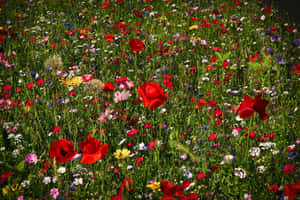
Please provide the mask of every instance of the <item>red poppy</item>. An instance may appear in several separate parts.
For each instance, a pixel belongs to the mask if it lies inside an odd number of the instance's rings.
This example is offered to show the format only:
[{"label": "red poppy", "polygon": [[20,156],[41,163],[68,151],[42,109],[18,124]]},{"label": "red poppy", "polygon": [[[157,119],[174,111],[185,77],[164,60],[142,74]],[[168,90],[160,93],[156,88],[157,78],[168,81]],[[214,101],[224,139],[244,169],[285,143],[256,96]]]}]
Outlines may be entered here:
[{"label": "red poppy", "polygon": [[103,90],[106,91],[110,91],[114,90],[116,86],[115,86],[111,83],[105,83]]},{"label": "red poppy", "polygon": [[261,95],[259,95],[254,99],[255,101],[253,107],[253,108],[257,113],[258,111],[259,116],[261,120],[267,120],[269,118],[267,114],[266,115],[266,111],[265,109],[267,105],[269,102],[267,100],[261,99]]},{"label": "red poppy", "polygon": [[10,171],[7,171],[5,172],[2,174],[1,175],[0,183],[1,182],[5,181],[12,175]]},{"label": "red poppy", "polygon": [[94,163],[99,160],[105,158],[106,154],[107,156],[108,148],[108,144],[100,145],[100,140],[99,142],[96,138],[92,138],[88,137],[87,139],[79,144],[80,149],[83,151],[83,155],[81,161],[81,163],[84,163],[89,164]]},{"label": "red poppy", "polygon": [[129,44],[131,50],[137,52],[141,51],[141,50],[145,49],[145,47],[141,40],[137,39],[132,39]]},{"label": "red poppy", "polygon": [[25,102],[25,106],[29,107],[30,106],[33,104],[33,100],[29,99]]},{"label": "red poppy", "polygon": [[59,127],[61,126],[55,126],[52,131],[54,133],[59,132],[61,128]]},{"label": "red poppy", "polygon": [[284,196],[288,196],[288,200],[294,200],[296,195],[300,195],[300,181],[298,182],[297,182],[293,184],[288,184],[284,186]]},{"label": "red poppy", "polygon": [[40,79],[37,81],[37,85],[40,86],[44,84],[44,80],[43,79]]},{"label": "red poppy", "polygon": [[9,84],[7,84],[2,87],[2,92],[5,92],[11,89],[11,85]]},{"label": "red poppy", "polygon": [[1,43],[5,40],[5,36],[4,35],[0,35],[0,43]]},{"label": "red poppy", "polygon": [[115,40],[115,36],[109,33],[105,35],[106,40],[104,41],[108,42],[111,42]]},{"label": "red poppy", "polygon": [[105,0],[102,4],[101,8],[105,8],[110,6],[110,2],[109,1],[105,2]]},{"label": "red poppy", "polygon": [[143,85],[139,86],[138,89],[139,94],[142,98],[144,106],[150,108],[148,109],[153,110],[155,109],[166,101],[168,97],[168,93],[164,93],[162,88],[157,83],[149,82]]},{"label": "red poppy", "polygon": [[49,150],[49,155],[51,158],[55,158],[57,162],[65,162],[71,160],[77,153],[77,149],[75,152],[74,150],[74,146],[72,142],[66,139],[61,139],[52,143]]},{"label": "red poppy", "polygon": [[240,113],[240,117],[244,119],[250,118],[250,117],[254,115],[254,111],[258,112],[259,116],[261,120],[267,120],[268,118],[268,116],[265,109],[268,103],[268,101],[263,99],[261,99],[261,95],[256,96],[256,97],[257,98],[253,99],[244,93],[244,101],[239,105],[241,106],[237,109],[237,113]]},{"label": "red poppy", "polygon": [[295,74],[300,75],[300,64],[296,65],[298,66],[295,66],[296,70],[295,68]]},{"label": "red poppy", "polygon": [[27,89],[32,89],[35,84],[32,82],[27,85]]},{"label": "red poppy", "polygon": [[218,135],[215,133],[211,134],[209,137],[210,142],[211,141],[216,139]]},{"label": "red poppy", "polygon": [[141,11],[136,9],[133,11],[133,12],[136,17],[143,18],[143,15]]},{"label": "red poppy", "polygon": [[160,183],[160,187],[161,189],[164,194],[165,195],[169,195],[165,197],[168,197],[170,195],[178,196],[182,196],[184,191],[184,187],[183,186],[175,185],[174,184],[172,181],[163,181]]}]

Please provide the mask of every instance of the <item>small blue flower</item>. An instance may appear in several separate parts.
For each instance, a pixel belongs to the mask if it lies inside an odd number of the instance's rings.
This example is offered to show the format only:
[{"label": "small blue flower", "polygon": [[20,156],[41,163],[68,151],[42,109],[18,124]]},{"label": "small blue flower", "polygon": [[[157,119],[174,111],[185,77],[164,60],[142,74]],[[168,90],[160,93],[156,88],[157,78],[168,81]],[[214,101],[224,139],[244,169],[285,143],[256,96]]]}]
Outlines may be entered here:
[{"label": "small blue flower", "polygon": [[294,45],[295,47],[300,45],[300,40],[293,40],[292,43],[293,47]]},{"label": "small blue flower", "polygon": [[134,60],[132,58],[128,57],[128,60],[130,64],[134,64]]},{"label": "small blue flower", "polygon": [[50,86],[52,85],[52,81],[45,81],[45,85]]},{"label": "small blue flower", "polygon": [[288,157],[293,159],[297,157],[298,153],[299,152],[289,152],[288,155]]},{"label": "small blue flower", "polygon": [[188,85],[187,88],[189,90],[193,90],[195,88],[191,85]]},{"label": "small blue flower", "polygon": [[49,107],[53,107],[54,105],[53,101],[51,99],[51,103],[47,106]]}]

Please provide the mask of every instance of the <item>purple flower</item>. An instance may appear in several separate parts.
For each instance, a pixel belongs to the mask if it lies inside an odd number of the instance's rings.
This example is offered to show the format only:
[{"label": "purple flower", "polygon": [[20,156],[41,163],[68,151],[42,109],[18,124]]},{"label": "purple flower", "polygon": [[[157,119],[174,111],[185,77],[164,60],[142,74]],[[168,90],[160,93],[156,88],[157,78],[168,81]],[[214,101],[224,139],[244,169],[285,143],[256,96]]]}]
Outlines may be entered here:
[{"label": "purple flower", "polygon": [[300,40],[293,40],[292,43],[293,47],[294,45],[295,47],[300,45]]},{"label": "purple flower", "polygon": [[283,57],[281,56],[276,56],[275,58],[275,62],[276,60],[279,64],[283,64]]},{"label": "purple flower", "polygon": [[273,55],[274,50],[272,49],[274,48],[268,48],[267,51],[268,54]]},{"label": "purple flower", "polygon": [[279,41],[280,40],[280,36],[278,35],[275,35],[271,36],[271,41],[274,42]]},{"label": "purple flower", "polygon": [[27,154],[25,158],[25,162],[30,163],[28,164],[33,164],[37,163],[37,155],[32,153],[28,154]]}]

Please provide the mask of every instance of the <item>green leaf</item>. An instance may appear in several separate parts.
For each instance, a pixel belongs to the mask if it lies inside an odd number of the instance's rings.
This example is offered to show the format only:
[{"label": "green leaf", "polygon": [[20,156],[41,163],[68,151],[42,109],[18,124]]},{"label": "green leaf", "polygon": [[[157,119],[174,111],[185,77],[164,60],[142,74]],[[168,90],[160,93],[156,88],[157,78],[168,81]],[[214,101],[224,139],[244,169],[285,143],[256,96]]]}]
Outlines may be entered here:
[{"label": "green leaf", "polygon": [[216,52],[216,57],[217,55],[218,60],[222,60],[223,59],[222,55],[218,52]]},{"label": "green leaf", "polygon": [[231,52],[226,53],[223,57],[223,61],[228,59],[230,56]]},{"label": "green leaf", "polygon": [[260,68],[262,66],[258,63],[254,62],[248,62],[248,64],[251,69],[255,69],[255,70]]},{"label": "green leaf", "polygon": [[20,172],[24,171],[25,165],[25,161],[23,160],[16,166],[16,170]]}]

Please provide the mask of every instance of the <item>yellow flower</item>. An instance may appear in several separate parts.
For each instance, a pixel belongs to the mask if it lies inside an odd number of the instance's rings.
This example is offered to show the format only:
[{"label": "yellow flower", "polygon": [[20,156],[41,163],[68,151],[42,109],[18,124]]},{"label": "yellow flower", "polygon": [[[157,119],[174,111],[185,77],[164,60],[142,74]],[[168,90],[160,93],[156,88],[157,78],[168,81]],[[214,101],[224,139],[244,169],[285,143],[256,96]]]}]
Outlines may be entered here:
[{"label": "yellow flower", "polygon": [[5,197],[8,193],[9,191],[9,186],[7,185],[3,188],[2,189],[2,193]]},{"label": "yellow flower", "polygon": [[30,111],[30,107],[24,106],[23,108],[26,114],[27,113]]},{"label": "yellow flower", "polygon": [[199,37],[191,37],[190,40],[192,41],[196,41],[194,40],[198,41],[201,41],[201,38]]},{"label": "yellow flower", "polygon": [[165,16],[158,18],[161,20],[167,20],[167,17]]},{"label": "yellow flower", "polygon": [[70,78],[62,79],[63,84],[67,86],[75,86],[81,84],[83,82],[82,77],[78,76],[75,77],[74,76],[71,80]]},{"label": "yellow flower", "polygon": [[2,194],[5,196],[9,194],[10,193],[16,193],[23,192],[22,187],[18,184],[14,184],[16,185],[7,185],[3,188],[2,189]]},{"label": "yellow flower", "polygon": [[193,25],[189,27],[189,30],[193,30],[198,28],[198,25]]},{"label": "yellow flower", "polygon": [[129,156],[131,152],[127,149],[121,149],[123,150],[117,149],[115,153],[114,152],[114,157],[118,159],[124,159],[128,157],[129,157]]},{"label": "yellow flower", "polygon": [[19,19],[23,19],[25,17],[20,13],[16,12],[14,15],[15,17]]},{"label": "yellow flower", "polygon": [[4,27],[0,26],[0,31],[4,29],[2,28]]},{"label": "yellow flower", "polygon": [[153,191],[157,189],[160,191],[160,182],[156,182],[155,180],[155,182],[151,184],[147,184],[146,187],[147,187],[153,190]]}]

